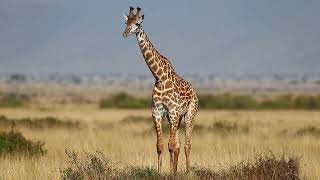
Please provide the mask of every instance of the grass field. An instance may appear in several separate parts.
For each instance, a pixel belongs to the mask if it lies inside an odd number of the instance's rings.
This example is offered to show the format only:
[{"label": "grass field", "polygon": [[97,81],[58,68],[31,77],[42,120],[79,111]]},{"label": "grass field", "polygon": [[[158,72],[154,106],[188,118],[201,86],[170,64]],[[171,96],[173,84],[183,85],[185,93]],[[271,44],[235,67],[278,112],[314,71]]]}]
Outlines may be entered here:
[{"label": "grass field", "polygon": [[[120,166],[130,165],[135,166],[148,166],[156,168],[156,157],[155,134],[152,129],[153,123],[150,119],[150,110],[134,110],[100,109],[95,105],[65,105],[45,109],[36,107],[14,108],[0,109],[0,115],[4,115],[8,119],[53,117],[67,121],[76,121],[80,123],[79,127],[73,128],[56,126],[40,128],[34,128],[22,125],[14,127],[22,132],[28,139],[45,142],[46,155],[35,158],[29,158],[10,156],[0,157],[0,177],[7,179],[60,179],[61,171],[67,166],[66,149],[77,152],[83,155],[87,152],[101,151]],[[306,179],[316,179],[320,177],[320,130],[320,111],[290,111],[286,110],[260,111],[239,111],[233,110],[223,111],[204,110],[199,112],[196,120],[197,126],[193,134],[192,153],[192,166],[205,167],[213,169],[223,169],[240,162],[250,160],[257,154],[271,151],[277,155],[286,154],[300,157],[301,178]],[[179,172],[184,171],[184,155],[183,151],[184,133],[180,130],[182,145],[179,162]],[[167,149],[164,154],[163,164],[165,173],[169,171],[169,154]],[[8,131],[11,127],[1,125],[0,130]],[[167,131],[164,137],[167,141]],[[165,119],[164,124],[169,124]]]}]

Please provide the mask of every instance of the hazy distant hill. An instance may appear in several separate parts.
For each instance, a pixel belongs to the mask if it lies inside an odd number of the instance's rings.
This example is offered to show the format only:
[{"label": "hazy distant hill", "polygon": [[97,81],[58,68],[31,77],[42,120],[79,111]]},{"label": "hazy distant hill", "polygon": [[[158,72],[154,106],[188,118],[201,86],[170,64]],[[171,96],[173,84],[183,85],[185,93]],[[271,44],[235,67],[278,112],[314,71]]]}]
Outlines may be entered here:
[{"label": "hazy distant hill", "polygon": [[[75,92],[88,91],[108,93],[118,91],[130,91],[131,93],[140,92],[138,93],[149,92],[154,83],[153,77],[148,75],[130,74],[85,74],[81,75],[69,74],[41,74],[35,75],[13,74],[2,74],[0,77],[0,91],[22,91],[29,92],[44,91],[47,89],[52,93],[59,90],[59,92]],[[186,74],[182,76],[193,84],[194,88],[199,92],[208,93],[223,93],[225,92],[259,94],[260,93],[306,93],[310,94],[315,93],[320,93],[320,74],[306,74],[302,75],[294,74],[258,75],[252,74],[236,75],[228,74],[212,74],[208,75]]]}]

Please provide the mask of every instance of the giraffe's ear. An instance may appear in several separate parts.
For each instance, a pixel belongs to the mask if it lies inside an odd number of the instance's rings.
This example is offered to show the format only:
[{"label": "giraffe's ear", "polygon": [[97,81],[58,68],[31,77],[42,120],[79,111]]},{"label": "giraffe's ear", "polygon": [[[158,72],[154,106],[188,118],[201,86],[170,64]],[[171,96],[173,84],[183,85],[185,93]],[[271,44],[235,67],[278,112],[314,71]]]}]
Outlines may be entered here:
[{"label": "giraffe's ear", "polygon": [[144,19],[144,15],[141,15],[141,17],[139,17],[139,19],[137,23],[138,24],[142,24],[142,23]]},{"label": "giraffe's ear", "polygon": [[128,19],[128,16],[124,14],[123,13],[123,17],[125,21],[126,23]]}]

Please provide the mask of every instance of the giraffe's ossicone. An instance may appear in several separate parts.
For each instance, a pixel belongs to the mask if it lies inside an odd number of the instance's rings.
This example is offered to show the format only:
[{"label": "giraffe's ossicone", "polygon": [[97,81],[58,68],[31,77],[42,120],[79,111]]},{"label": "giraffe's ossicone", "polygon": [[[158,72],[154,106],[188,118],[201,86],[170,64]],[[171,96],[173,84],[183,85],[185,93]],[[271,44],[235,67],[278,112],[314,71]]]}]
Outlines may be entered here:
[{"label": "giraffe's ossicone", "polygon": [[161,122],[162,118],[166,116],[170,124],[170,132],[168,146],[170,154],[170,171],[176,173],[177,170],[178,158],[180,150],[179,131],[181,120],[185,120],[185,144],[184,146],[186,158],[186,172],[190,170],[191,137],[198,105],[198,99],[191,85],[186,81],[177,75],[172,66],[169,60],[162,55],[155,49],[144,30],[142,26],[144,15],[140,15],[141,8],[140,10],[139,6],[136,10],[132,7],[130,7],[129,15],[124,15],[126,26],[123,36],[127,37],[130,35],[136,35],[142,54],[150,70],[155,78],[155,83],[152,94],[152,115],[157,136],[157,144],[156,144],[158,156],[158,171],[161,171],[162,159],[162,155],[164,147]]}]

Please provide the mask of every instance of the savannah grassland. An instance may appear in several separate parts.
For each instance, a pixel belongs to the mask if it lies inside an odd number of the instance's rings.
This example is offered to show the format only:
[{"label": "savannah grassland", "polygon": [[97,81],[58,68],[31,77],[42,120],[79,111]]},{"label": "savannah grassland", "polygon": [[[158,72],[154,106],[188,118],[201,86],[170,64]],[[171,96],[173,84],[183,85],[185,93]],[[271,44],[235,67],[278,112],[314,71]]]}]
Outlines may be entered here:
[{"label": "savannah grassland", "polygon": [[[27,138],[35,141],[39,140],[45,142],[44,148],[48,151],[46,155],[39,157],[26,158],[17,156],[6,156],[0,157],[0,179],[60,179],[62,170],[68,165],[65,150],[71,150],[83,155],[87,152],[101,151],[119,167],[134,166],[147,166],[156,168],[157,159],[155,142],[156,138],[153,129],[153,123],[150,118],[150,110],[146,109],[131,110],[127,109],[100,109],[98,104],[93,103],[69,104],[46,104],[44,100],[43,103],[15,108],[0,108],[0,114],[12,119],[26,118],[54,117],[64,120],[78,121],[81,127],[75,128],[56,127],[39,129],[21,126],[12,127],[18,130]],[[200,110],[196,119],[197,127],[193,130],[191,164],[198,167],[206,167],[216,170],[223,169],[243,161],[250,161],[256,154],[272,152],[276,155],[296,156],[300,158],[301,179],[320,179],[320,133],[316,127],[320,127],[320,111],[296,110]],[[184,133],[180,130],[181,149],[178,168],[181,173],[185,168],[183,147],[184,141]],[[164,173],[169,171],[169,154],[166,147],[163,158]],[[10,127],[1,126],[0,130],[9,131]],[[164,129],[166,143],[168,138],[168,133]],[[168,123],[165,119],[162,124],[166,127]],[[305,127],[312,127],[316,129],[309,130]]]}]

